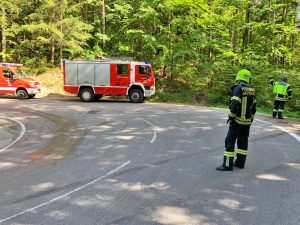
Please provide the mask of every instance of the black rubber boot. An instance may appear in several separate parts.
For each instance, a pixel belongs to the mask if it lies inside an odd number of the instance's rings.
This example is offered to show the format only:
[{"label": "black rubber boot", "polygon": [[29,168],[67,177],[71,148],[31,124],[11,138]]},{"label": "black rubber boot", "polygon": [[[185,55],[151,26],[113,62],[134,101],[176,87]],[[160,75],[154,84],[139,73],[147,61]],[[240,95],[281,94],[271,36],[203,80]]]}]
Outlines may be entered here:
[{"label": "black rubber boot", "polygon": [[278,115],[278,119],[284,119],[281,112],[279,112]]},{"label": "black rubber boot", "polygon": [[238,158],[237,158],[234,163],[234,166],[238,168],[243,169],[245,164],[246,159]]},{"label": "black rubber boot", "polygon": [[221,171],[232,171],[233,169],[233,157],[230,157],[224,156],[224,160],[222,165],[216,168],[216,170]]},{"label": "black rubber boot", "polygon": [[246,157],[247,157],[246,155],[237,153],[236,157],[237,155],[237,157],[234,163],[234,166],[238,168],[243,169],[246,161]]}]

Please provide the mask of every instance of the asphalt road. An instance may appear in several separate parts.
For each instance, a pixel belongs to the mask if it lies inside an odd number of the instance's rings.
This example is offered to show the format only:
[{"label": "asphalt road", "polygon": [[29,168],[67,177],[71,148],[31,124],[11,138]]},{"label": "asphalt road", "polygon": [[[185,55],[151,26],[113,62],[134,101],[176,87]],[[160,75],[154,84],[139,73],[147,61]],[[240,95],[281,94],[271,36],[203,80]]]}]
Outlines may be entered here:
[{"label": "asphalt road", "polygon": [[300,138],[297,130],[291,130],[291,123],[287,121],[279,121],[263,115],[258,115],[252,126],[249,144],[249,154],[245,169],[236,169],[232,172],[219,172],[214,169],[222,163],[225,136],[228,128],[226,124],[227,110],[220,109],[166,104],[132,104],[125,101],[104,101],[84,104],[77,99],[46,99],[20,100],[8,98],[0,98],[0,224],[89,225],[89,224],[110,225],[187,225],[220,224],[248,225],[300,224],[299,204],[300,200]]}]

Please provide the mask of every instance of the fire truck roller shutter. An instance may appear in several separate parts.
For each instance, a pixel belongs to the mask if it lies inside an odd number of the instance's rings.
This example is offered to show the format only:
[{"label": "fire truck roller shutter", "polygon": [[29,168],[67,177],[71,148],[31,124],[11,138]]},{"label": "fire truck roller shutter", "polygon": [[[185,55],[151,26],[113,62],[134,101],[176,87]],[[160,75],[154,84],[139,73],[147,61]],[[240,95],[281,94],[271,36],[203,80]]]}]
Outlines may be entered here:
[{"label": "fire truck roller shutter", "polygon": [[65,74],[66,78],[65,76],[65,83],[66,81],[65,85],[78,85],[77,72],[77,64],[66,62],[65,67],[66,72]]},{"label": "fire truck roller shutter", "polygon": [[110,64],[95,64],[95,86],[110,86]]},{"label": "fire truck roller shutter", "polygon": [[78,64],[78,85],[82,85],[87,84],[94,85],[95,77],[95,64],[91,63],[86,63],[84,64]]}]

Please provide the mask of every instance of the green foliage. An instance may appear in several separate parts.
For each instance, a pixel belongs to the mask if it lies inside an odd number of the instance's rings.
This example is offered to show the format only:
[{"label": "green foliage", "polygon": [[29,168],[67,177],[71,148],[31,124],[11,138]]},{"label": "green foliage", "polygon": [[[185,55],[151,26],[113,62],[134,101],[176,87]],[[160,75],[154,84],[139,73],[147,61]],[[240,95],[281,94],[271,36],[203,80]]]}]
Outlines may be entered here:
[{"label": "green foliage", "polygon": [[97,55],[102,56],[121,56],[132,57],[138,60],[146,60],[152,62],[157,78],[157,94],[154,99],[158,101],[195,102],[226,105],[230,94],[230,87],[233,83],[236,72],[243,66],[251,67],[254,75],[253,83],[257,90],[258,104],[268,108],[272,107],[273,98],[271,88],[268,84],[270,76],[279,79],[283,74],[289,76],[295,97],[287,105],[291,113],[299,111],[299,92],[300,34],[296,24],[296,14],[297,0],[278,1],[270,0],[213,0],[209,1],[199,0],[117,0],[111,1],[81,0],[33,0],[23,1],[1,0],[0,5],[1,47],[0,58],[5,61],[9,61],[25,63],[38,70],[43,71],[45,67],[54,67],[60,65],[62,58],[70,59],[79,58],[93,58]]},{"label": "green foliage", "polygon": [[150,100],[152,101],[163,102],[184,103],[195,104],[196,102],[195,98],[196,92],[185,83],[179,80],[163,80],[163,79],[158,81],[156,92],[156,95],[152,96]]}]

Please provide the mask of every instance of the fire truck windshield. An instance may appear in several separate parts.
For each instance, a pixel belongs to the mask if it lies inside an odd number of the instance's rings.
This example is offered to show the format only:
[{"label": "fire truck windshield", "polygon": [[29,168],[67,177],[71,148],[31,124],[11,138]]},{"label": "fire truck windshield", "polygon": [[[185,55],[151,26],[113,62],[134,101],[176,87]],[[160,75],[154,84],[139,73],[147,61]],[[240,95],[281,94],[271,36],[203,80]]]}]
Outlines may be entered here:
[{"label": "fire truck windshield", "polygon": [[24,71],[20,70],[15,70],[16,73],[19,78],[29,78],[29,77]]},{"label": "fire truck windshield", "polygon": [[142,65],[139,67],[139,73],[142,74],[146,74],[148,78],[149,77],[151,76],[150,71],[150,66],[146,66]]}]

